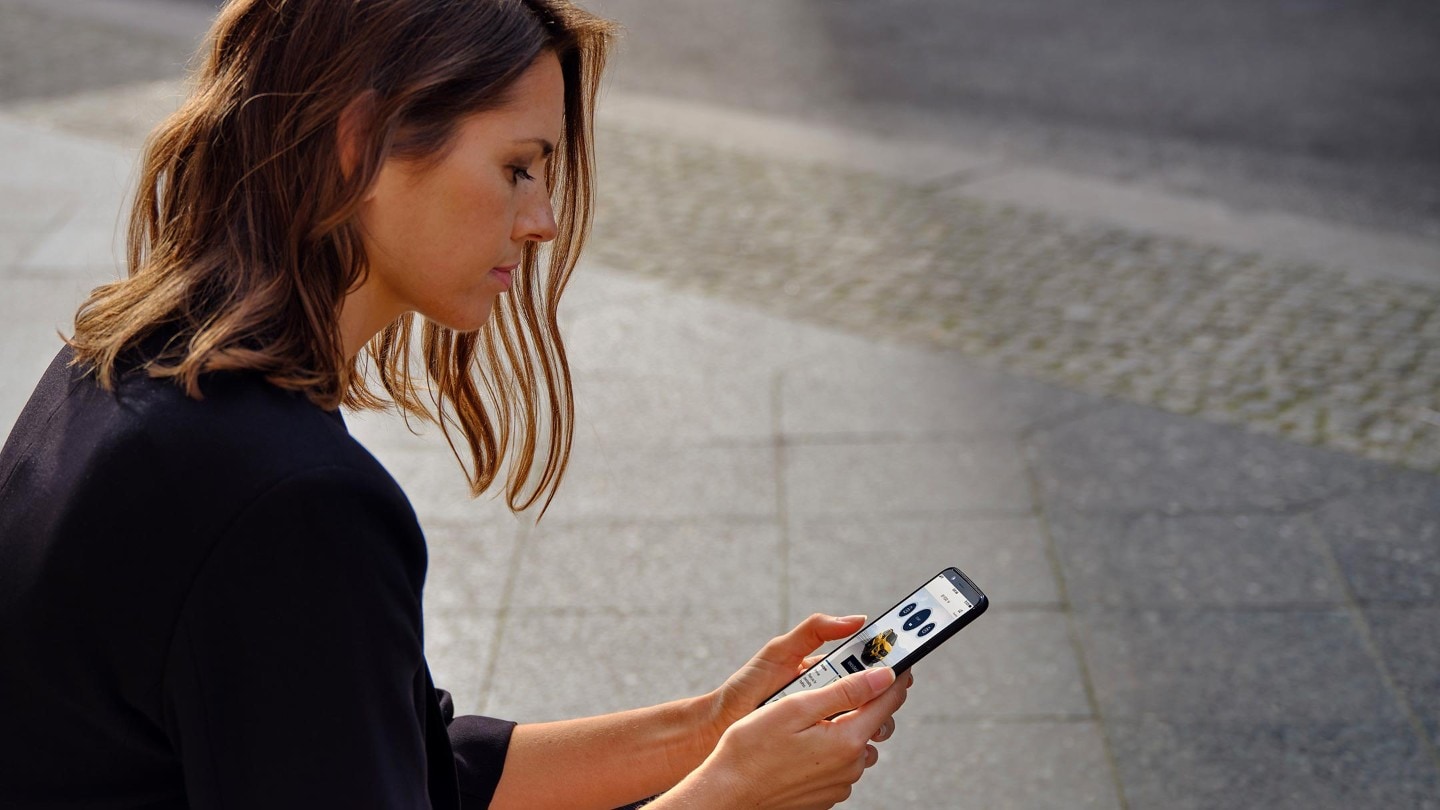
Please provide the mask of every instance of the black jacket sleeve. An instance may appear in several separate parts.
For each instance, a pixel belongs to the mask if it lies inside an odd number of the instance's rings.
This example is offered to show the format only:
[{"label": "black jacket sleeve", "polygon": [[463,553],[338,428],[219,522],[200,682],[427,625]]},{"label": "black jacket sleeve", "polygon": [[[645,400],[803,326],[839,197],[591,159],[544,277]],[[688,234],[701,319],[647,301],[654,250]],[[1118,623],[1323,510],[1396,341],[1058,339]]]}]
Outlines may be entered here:
[{"label": "black jacket sleeve", "polygon": [[182,762],[187,797],[191,808],[428,808],[425,737],[428,679],[422,648],[421,597],[425,564],[424,542],[408,505],[393,484],[352,468],[335,466],[306,471],[279,482],[248,505],[218,539],[191,588],[173,635],[163,678],[165,728]]}]

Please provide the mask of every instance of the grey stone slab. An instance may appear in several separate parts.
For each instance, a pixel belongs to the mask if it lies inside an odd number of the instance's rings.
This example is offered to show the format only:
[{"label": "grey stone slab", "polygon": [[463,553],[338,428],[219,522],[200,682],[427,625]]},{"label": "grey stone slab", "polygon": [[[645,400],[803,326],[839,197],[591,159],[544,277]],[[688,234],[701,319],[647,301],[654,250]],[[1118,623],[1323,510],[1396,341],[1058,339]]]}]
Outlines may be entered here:
[{"label": "grey stone slab", "polygon": [[1215,724],[1278,724],[1401,722],[1402,713],[1391,690],[1386,685],[1348,613],[1311,611],[1230,612],[1206,610],[1179,610],[1164,612],[1095,612],[1077,616],[1095,695],[1106,721],[1153,716],[1180,722],[1203,722]]},{"label": "grey stone slab", "polygon": [[526,535],[517,586],[510,604],[512,610],[612,611],[628,615],[665,614],[684,608],[715,611],[716,615],[759,607],[778,608],[781,602],[780,530],[773,521],[690,520],[643,523],[590,521],[562,524],[546,519]]},{"label": "grey stone slab", "polygon": [[995,718],[1071,718],[1092,716],[1064,614],[1055,611],[1013,612],[989,610],[914,667],[916,680],[907,703],[907,715],[956,719]]},{"label": "grey stone slab", "polygon": [[72,280],[7,279],[0,286],[0,382],[0,428],[7,434],[40,377],[63,345],[57,331],[71,332],[76,308],[89,288]]},{"label": "grey stone slab", "polygon": [[1117,810],[1121,807],[1105,752],[1103,738],[1095,722],[995,722],[913,721],[913,695],[897,715],[897,735],[879,746],[880,761],[865,774],[844,806],[856,810],[893,810],[897,808],[986,808],[990,810],[1074,810],[1078,808]]},{"label": "grey stone slab", "polygon": [[586,519],[663,519],[693,517],[771,518],[777,514],[775,451],[770,447],[683,446],[670,448],[636,447],[620,442],[577,443],[565,480],[545,517],[559,521]]},{"label": "grey stone slab", "polygon": [[427,611],[425,633],[426,655],[436,687],[450,692],[458,715],[481,713],[481,702],[485,676],[495,647],[495,638],[499,625],[499,617],[474,614],[456,614],[440,618],[432,618]]},{"label": "grey stone slab", "polygon": [[739,371],[727,374],[684,373],[680,368],[665,374],[615,372],[575,375],[576,433],[583,438],[594,437],[607,442],[650,443],[694,443],[712,441],[768,441],[775,431],[772,409],[771,378],[768,374],[749,374]]},{"label": "grey stone slab", "polygon": [[482,613],[494,615],[504,606],[505,588],[522,527],[512,521],[486,523],[478,522],[461,524],[433,522],[425,528],[429,559],[425,589],[426,618]]},{"label": "grey stone slab", "polygon": [[1330,546],[1357,599],[1363,602],[1423,602],[1433,604],[1440,600],[1440,476],[1400,471],[1364,491],[1328,503],[1313,514],[1316,529]]},{"label": "grey stone slab", "polygon": [[1138,406],[1118,405],[1037,434],[1033,444],[1035,470],[1047,502],[1083,511],[1200,510],[1249,510],[1278,508],[1312,501],[1354,489],[1380,476],[1388,468],[1333,452],[1293,444],[1233,427],[1213,424]]},{"label": "grey stone slab", "polygon": [[1415,608],[1377,607],[1365,610],[1372,634],[1393,680],[1428,732],[1433,745],[1440,747],[1440,607]]},{"label": "grey stone slab", "polygon": [[588,261],[578,268],[561,304],[562,328],[571,351],[572,367],[577,374],[690,372],[701,370],[708,374],[765,374],[868,344],[865,340],[838,332],[799,324],[743,306],[669,288],[661,283],[634,278]]},{"label": "grey stone slab", "polygon": [[833,355],[784,373],[782,387],[781,410],[783,432],[794,436],[876,434],[889,435],[1013,435],[1045,420],[1101,401],[1096,398],[987,369],[958,353],[945,353],[879,344],[871,350]]},{"label": "grey stone slab", "polygon": [[1431,810],[1440,806],[1440,774],[1407,725],[1400,722],[1319,723],[1299,721],[1217,726],[1200,723],[1178,723],[1151,717],[1107,725],[1130,810],[1207,810],[1219,807],[1261,807],[1279,810],[1348,810],[1361,807]]},{"label": "grey stone slab", "polygon": [[1259,515],[1206,515],[1166,516],[1154,513],[1089,515],[1062,508],[1046,514],[1064,571],[1068,596],[1076,608],[1096,607],[1263,606],[1341,604],[1344,599],[1344,588],[1337,578],[1307,516]]},{"label": "grey stone slab", "polygon": [[39,237],[34,233],[4,229],[4,222],[0,220],[0,278],[6,278],[14,275],[14,267],[19,261],[32,247]]},{"label": "grey stone slab", "polygon": [[108,219],[92,218],[68,223],[42,237],[17,264],[17,270],[28,275],[40,275],[44,273],[63,273],[115,279],[124,275],[126,234],[113,216]]},{"label": "grey stone slab", "polygon": [[74,195],[76,200],[93,199],[94,195],[106,195],[106,199],[120,199],[129,184],[137,156],[133,152],[102,142],[61,132],[0,112],[0,154],[6,155],[3,187],[9,192],[37,192],[50,196],[58,189]]},{"label": "grey stone slab", "polygon": [[748,661],[774,634],[776,611],[758,608],[747,611],[730,611],[722,616],[706,611],[679,611],[663,616],[617,616],[605,614],[548,614],[511,610],[502,629],[502,649],[483,712],[528,723],[624,710],[702,694],[713,690]]},{"label": "grey stone slab", "polygon": [[0,230],[13,234],[27,234],[37,238],[47,229],[60,225],[66,216],[81,204],[77,190],[57,187],[37,188],[12,185],[0,176]]},{"label": "grey stone slab", "polygon": [[[931,515],[909,517],[797,518],[790,531],[790,599],[794,621],[816,611],[842,615],[884,609],[946,567],[955,565],[970,576],[995,604],[1058,607],[1059,595],[1038,520],[1030,517],[968,517],[961,515]],[[886,562],[880,566],[863,564],[879,556]]]},{"label": "grey stone slab", "polygon": [[799,444],[787,447],[785,477],[788,506],[792,515],[896,515],[924,512],[974,511],[1027,513],[1034,508],[1018,444],[1004,439],[979,438],[960,441]]}]

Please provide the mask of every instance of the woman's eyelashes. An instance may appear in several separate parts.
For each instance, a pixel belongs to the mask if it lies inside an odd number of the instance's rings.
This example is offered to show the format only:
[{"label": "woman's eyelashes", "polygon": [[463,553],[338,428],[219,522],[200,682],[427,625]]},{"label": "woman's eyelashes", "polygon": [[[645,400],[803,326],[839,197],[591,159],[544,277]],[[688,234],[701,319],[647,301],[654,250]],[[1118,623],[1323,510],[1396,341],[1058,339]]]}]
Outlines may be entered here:
[{"label": "woman's eyelashes", "polygon": [[529,173],[528,167],[520,166],[511,166],[510,169],[512,173],[512,184],[517,184],[521,180],[535,180],[534,176]]}]

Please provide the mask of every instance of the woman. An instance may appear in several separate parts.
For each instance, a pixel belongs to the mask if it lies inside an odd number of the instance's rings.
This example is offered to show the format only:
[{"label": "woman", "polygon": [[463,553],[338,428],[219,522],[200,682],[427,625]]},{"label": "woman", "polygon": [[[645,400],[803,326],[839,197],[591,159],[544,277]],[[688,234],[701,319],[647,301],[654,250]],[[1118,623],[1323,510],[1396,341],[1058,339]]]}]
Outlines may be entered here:
[{"label": "woman", "polygon": [[[416,518],[395,482],[346,432],[338,407],[397,407],[463,436],[473,491],[489,488],[505,461],[507,502],[517,511],[551,498],[565,467],[571,431],[570,384],[555,311],[589,225],[592,108],[611,26],[562,0],[234,0],[219,14],[192,98],[152,136],[131,221],[129,277],[96,290],[78,313],[75,332],[38,386],[0,455],[0,804],[5,807],[184,808],[614,807],[663,793],[651,808],[824,808],[844,799],[890,733],[908,684],[883,669],[754,709],[795,675],[816,646],[858,630],[860,618],[813,617],[765,646],[741,671],[708,695],[615,715],[530,726],[481,717],[454,717],[448,695],[434,687],[423,656],[421,602],[427,552]],[[366,385],[368,367],[385,395]]]}]

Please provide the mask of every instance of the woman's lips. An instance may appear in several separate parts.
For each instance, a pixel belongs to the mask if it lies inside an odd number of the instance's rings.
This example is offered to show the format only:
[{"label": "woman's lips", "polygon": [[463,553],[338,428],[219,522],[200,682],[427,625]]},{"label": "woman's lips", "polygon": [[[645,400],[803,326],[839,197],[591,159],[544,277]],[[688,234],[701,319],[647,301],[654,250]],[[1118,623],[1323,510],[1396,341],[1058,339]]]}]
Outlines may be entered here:
[{"label": "woman's lips", "polygon": [[491,269],[490,273],[502,282],[506,289],[509,289],[512,283],[512,275],[514,271],[518,266],[518,263],[501,267],[496,267]]}]

